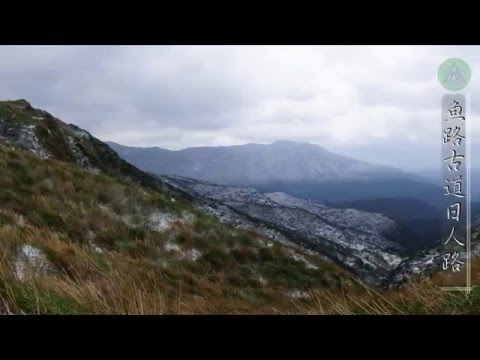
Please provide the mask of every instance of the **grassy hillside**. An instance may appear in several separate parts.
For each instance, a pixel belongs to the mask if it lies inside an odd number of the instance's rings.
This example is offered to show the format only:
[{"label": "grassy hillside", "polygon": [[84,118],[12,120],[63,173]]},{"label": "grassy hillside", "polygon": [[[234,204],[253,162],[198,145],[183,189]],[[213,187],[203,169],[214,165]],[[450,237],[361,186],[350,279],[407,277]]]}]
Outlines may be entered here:
[{"label": "grassy hillside", "polygon": [[312,256],[258,237],[254,234],[223,225],[195,210],[187,203],[133,183],[83,169],[77,166],[53,160],[43,160],[26,152],[0,147],[0,254],[2,261],[0,267],[0,312],[52,314],[93,313],[121,314],[216,313],[274,313],[290,311],[292,299],[302,295],[302,289],[337,290],[341,279],[346,286],[356,287],[341,270]]}]

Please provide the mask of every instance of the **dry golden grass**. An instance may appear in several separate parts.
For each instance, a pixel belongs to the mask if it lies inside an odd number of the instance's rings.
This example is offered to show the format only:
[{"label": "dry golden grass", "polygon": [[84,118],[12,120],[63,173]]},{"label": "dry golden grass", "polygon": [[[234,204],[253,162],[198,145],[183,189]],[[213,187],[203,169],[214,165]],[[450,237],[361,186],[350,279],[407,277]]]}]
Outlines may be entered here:
[{"label": "dry golden grass", "polygon": [[[319,288],[308,291],[306,297],[299,299],[291,299],[275,288],[258,289],[233,287],[222,278],[211,280],[193,277],[188,281],[169,282],[164,280],[174,273],[164,273],[158,265],[143,260],[134,262],[115,252],[96,259],[88,249],[78,247],[70,248],[54,237],[43,244],[43,248],[55,253],[70,265],[69,274],[63,273],[36,275],[34,270],[24,281],[18,281],[13,274],[5,250],[2,256],[0,275],[3,285],[0,297],[0,307],[13,313],[46,314],[299,314],[314,315],[337,314],[345,315],[360,314],[385,315],[410,314],[474,314],[480,312],[480,297],[477,290],[468,298],[463,294],[441,291],[440,287],[462,283],[459,275],[440,273],[432,277],[407,284],[398,289],[386,291],[370,288],[360,283],[343,289],[331,289]],[[474,272],[474,283],[479,280],[479,272]]]},{"label": "dry golden grass", "polygon": [[[473,292],[468,295],[460,291],[443,291],[442,287],[464,286],[466,282],[465,272],[454,273],[448,272],[438,272],[432,276],[407,283],[397,289],[389,290],[380,290],[371,288],[357,281],[359,285],[363,286],[364,291],[346,289],[340,292],[322,291],[315,290],[310,292],[310,302],[296,301],[295,306],[298,312],[304,314],[315,314],[330,315],[334,314],[345,315],[363,314],[378,315],[401,315],[420,314],[427,315],[446,314],[450,315],[461,314],[480,314],[480,289],[474,287]],[[480,284],[480,263],[477,259],[472,264],[472,284]]]}]

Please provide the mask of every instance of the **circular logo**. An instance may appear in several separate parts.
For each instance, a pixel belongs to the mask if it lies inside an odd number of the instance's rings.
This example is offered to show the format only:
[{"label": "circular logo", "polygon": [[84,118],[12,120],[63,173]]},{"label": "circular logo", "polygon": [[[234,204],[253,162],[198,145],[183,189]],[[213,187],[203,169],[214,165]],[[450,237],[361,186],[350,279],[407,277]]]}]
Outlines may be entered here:
[{"label": "circular logo", "polygon": [[453,91],[458,91],[463,89],[467,86],[470,81],[471,77],[471,71],[469,66],[464,60],[457,58],[451,58],[444,61],[440,66],[438,70],[438,79],[441,85],[448,90]]}]

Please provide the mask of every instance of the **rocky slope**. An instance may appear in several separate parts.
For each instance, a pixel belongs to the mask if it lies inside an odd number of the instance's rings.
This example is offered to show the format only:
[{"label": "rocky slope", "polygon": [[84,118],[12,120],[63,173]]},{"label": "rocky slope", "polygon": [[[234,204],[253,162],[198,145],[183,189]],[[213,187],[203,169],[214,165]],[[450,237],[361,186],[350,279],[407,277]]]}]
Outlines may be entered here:
[{"label": "rocky slope", "polygon": [[[397,287],[405,283],[423,278],[436,273],[442,269],[443,257],[446,253],[458,251],[458,249],[447,249],[441,244],[424,250],[417,254],[404,258],[400,264],[385,278],[382,286],[389,288]],[[480,257],[480,244],[478,240],[480,239],[480,229],[477,228],[472,231],[471,246],[471,257],[472,261],[478,260]],[[463,252],[460,252],[459,258],[465,262],[467,254],[464,250]]]},{"label": "rocky slope", "polygon": [[251,221],[260,223],[269,229],[263,233],[273,238],[290,241],[308,249],[321,253],[359,276],[365,281],[372,284],[380,284],[389,273],[402,261],[407,249],[398,241],[402,234],[398,225],[391,219],[381,214],[363,212],[352,209],[337,209],[328,207],[320,203],[292,197],[282,193],[263,194],[253,189],[228,187],[177,176],[162,176],[162,180],[186,192],[200,200],[207,199],[215,201],[221,208],[217,210],[210,204],[201,204],[203,208],[226,222],[235,222],[234,217],[241,214]]}]

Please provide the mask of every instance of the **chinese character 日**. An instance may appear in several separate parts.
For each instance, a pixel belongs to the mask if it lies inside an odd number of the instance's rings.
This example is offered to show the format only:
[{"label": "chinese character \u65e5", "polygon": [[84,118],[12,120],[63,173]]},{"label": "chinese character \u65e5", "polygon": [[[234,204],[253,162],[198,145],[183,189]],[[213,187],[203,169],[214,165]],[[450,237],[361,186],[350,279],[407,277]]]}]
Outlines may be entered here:
[{"label": "chinese character \u65e5", "polygon": [[461,204],[458,202],[454,204],[449,206],[449,207],[447,210],[447,219],[452,220],[459,221],[459,219],[461,212]]}]

